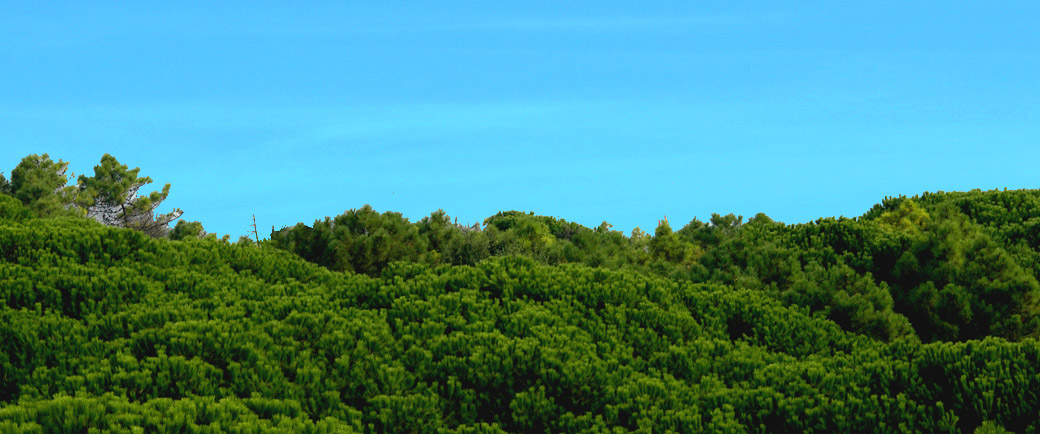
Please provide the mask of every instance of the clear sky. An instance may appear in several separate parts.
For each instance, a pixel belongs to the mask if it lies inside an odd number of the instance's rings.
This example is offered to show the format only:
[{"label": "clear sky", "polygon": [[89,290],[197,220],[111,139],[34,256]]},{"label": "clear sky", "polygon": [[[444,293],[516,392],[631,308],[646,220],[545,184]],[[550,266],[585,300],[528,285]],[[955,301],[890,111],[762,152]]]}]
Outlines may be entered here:
[{"label": "clear sky", "polygon": [[399,211],[414,222],[439,208],[469,224],[504,210],[533,211],[594,227],[604,220],[627,232],[637,226],[649,231],[666,215],[676,229],[695,217],[705,220],[714,212],[751,216],[760,211],[782,222],[799,223],[825,216],[859,216],[886,196],[928,191],[1040,187],[1040,3],[1023,1],[759,2],[549,2],[259,2],[31,2],[0,0],[0,170],[8,173],[26,154],[43,153],[71,162],[71,171],[89,174],[106,151],[155,180],[154,189],[173,184],[162,211],[177,206],[212,233],[245,235],[254,212],[263,237],[276,227],[310,222],[370,203],[377,211]]}]

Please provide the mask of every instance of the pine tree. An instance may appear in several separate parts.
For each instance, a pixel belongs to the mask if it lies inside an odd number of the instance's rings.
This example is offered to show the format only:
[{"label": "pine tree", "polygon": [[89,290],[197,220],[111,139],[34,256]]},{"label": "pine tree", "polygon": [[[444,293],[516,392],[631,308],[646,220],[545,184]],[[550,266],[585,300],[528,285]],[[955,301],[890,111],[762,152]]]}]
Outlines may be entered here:
[{"label": "pine tree", "polygon": [[79,176],[78,183],[80,190],[93,201],[87,208],[87,217],[109,226],[130,228],[141,231],[153,237],[166,237],[170,231],[169,223],[181,216],[184,212],[177,208],[168,214],[155,215],[155,210],[168,195],[171,184],[166,184],[160,192],[153,192],[146,196],[138,196],[138,192],[141,187],[152,182],[150,177],[138,178],[139,168],[128,170],[127,166],[119,163],[111,154],[104,154],[100,164],[94,167],[94,177]]},{"label": "pine tree", "polygon": [[11,185],[2,172],[0,172],[0,194],[12,195]]},{"label": "pine tree", "polygon": [[65,215],[83,215],[74,205],[78,197],[78,193],[75,187],[66,185],[69,180],[65,174],[69,163],[59,160],[54,163],[46,153],[41,156],[33,154],[24,158],[12,172],[12,180],[7,188],[13,196],[18,199],[38,216],[43,217],[49,217]]}]

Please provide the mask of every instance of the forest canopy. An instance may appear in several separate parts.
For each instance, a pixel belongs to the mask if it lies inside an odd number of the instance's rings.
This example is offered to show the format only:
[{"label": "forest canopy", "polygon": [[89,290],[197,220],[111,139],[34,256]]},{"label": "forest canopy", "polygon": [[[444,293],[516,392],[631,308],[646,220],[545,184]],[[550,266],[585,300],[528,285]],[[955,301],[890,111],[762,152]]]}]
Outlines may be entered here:
[{"label": "forest canopy", "polygon": [[25,157],[8,178],[0,176],[0,432],[856,432],[1037,432],[1040,428],[1040,283],[1040,190],[934,193],[886,198],[858,218],[823,218],[803,224],[780,224],[762,213],[748,219],[728,213],[674,227],[663,218],[653,232],[615,232],[607,222],[592,229],[566,220],[516,211],[501,212],[474,226],[459,225],[441,209],[417,221],[364,206],[330,217],[273,231],[265,241],[217,239],[198,223],[153,214],[171,187],[138,198],[137,189],[151,181],[106,154],[91,177],[80,176],[70,187],[65,163],[45,155]]},{"label": "forest canopy", "polygon": [[[339,216],[273,231],[266,245],[295,253],[306,260],[336,271],[355,272],[377,277],[392,263],[400,261],[430,265],[475,265],[488,258],[520,255],[547,265],[582,264],[590,267],[630,271],[684,282],[717,284],[759,292],[785,303],[808,308],[813,314],[833,321],[849,331],[886,341],[910,336],[927,341],[960,341],[995,336],[1016,340],[1040,333],[1040,266],[1040,232],[1030,229],[1040,221],[1040,191],[987,192],[964,193],[941,193],[912,198],[889,198],[860,218],[827,218],[804,224],[786,225],[759,214],[745,222],[741,216],[715,214],[707,223],[695,219],[677,231],[662,219],[652,235],[636,230],[628,237],[605,224],[593,229],[555,218],[514,211],[502,212],[486,219],[483,228],[455,225],[442,210],[413,223],[394,212],[378,213],[368,206],[350,210]],[[1018,202],[1022,205],[1004,209],[998,222],[989,203]]]}]

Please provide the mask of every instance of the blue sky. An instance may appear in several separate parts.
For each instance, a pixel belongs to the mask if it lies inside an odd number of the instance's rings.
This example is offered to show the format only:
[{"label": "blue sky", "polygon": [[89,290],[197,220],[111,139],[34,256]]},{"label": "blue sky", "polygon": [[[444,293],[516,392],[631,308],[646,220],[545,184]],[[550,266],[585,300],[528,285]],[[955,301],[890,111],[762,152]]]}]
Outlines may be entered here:
[{"label": "blue sky", "polygon": [[886,196],[944,190],[1038,188],[1040,177],[1040,6],[1033,2],[967,1],[818,2],[723,2],[715,6],[675,2],[368,2],[374,7],[345,2],[0,2],[0,170],[8,173],[26,154],[43,153],[71,162],[71,171],[88,174],[106,151],[155,180],[154,189],[173,184],[163,210],[178,206],[213,233],[245,235],[254,212],[263,237],[274,227],[305,223],[367,204],[380,211],[397,211],[414,221],[439,208],[469,224],[504,210],[532,211],[594,226],[605,220],[626,233],[637,226],[649,231],[666,215],[676,229],[695,217],[705,220],[714,212],[751,216],[760,211],[782,222],[799,223],[825,216],[858,216]]}]

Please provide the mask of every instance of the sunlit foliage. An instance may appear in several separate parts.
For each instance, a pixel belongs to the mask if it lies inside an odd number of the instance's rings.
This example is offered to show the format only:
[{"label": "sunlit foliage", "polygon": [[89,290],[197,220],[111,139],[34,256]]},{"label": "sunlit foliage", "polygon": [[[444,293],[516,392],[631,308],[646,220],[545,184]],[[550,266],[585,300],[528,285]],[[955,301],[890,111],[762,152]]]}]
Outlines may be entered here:
[{"label": "sunlit foliage", "polygon": [[[706,222],[695,219],[677,230],[663,217],[652,234],[636,228],[628,237],[605,222],[593,229],[565,220],[515,211],[501,212],[476,225],[459,224],[441,210],[412,223],[396,212],[377,212],[367,205],[336,217],[274,231],[269,240],[216,238],[196,222],[179,221],[172,230],[143,231],[102,225],[75,209],[100,197],[113,204],[142,179],[107,154],[94,180],[66,187],[65,162],[30,155],[0,185],[0,433],[282,432],[286,433],[703,432],[849,432],[1024,433],[1040,431],[1040,283],[1040,192],[1030,190],[927,194],[886,199],[859,218],[827,218],[789,226],[760,213],[752,218],[715,214]],[[144,211],[167,194],[168,186],[141,207]]]},{"label": "sunlit foliage", "polygon": [[[632,249],[627,237],[518,213],[502,215],[515,221],[449,235],[447,219],[436,214],[421,224],[407,224],[398,216],[365,211],[329,223],[330,240],[349,239],[378,253],[382,247],[370,239],[398,238],[423,241],[397,247],[410,261],[358,262],[379,275],[332,271],[279,249],[234,244],[212,237],[166,240],[77,218],[36,219],[17,199],[0,199],[0,432],[744,432],[1035,432],[1040,411],[1040,344],[1030,337],[1013,342],[1001,338],[922,344],[915,337],[891,337],[891,343],[843,330],[851,325],[825,319],[841,315],[856,318],[857,309],[888,313],[890,288],[864,270],[891,245],[921,241],[865,222],[832,219],[793,228],[758,217],[742,224],[707,224],[671,233],[661,227],[648,250]],[[422,255],[456,251],[447,246],[478,233],[486,237],[488,257],[469,266]],[[965,250],[922,244],[945,255],[931,256],[939,265],[958,256],[986,258],[988,243],[976,240]],[[631,262],[586,264],[585,245],[619,250]],[[510,244],[544,251],[544,256],[499,255],[496,250]],[[702,270],[669,259],[685,256],[673,246],[688,246]],[[966,229],[928,227],[921,232],[962,230],[968,240],[982,235]],[[574,246],[573,256],[551,253],[567,242]],[[853,240],[875,243],[862,251],[852,249]],[[672,276],[699,273],[707,283]]]}]

